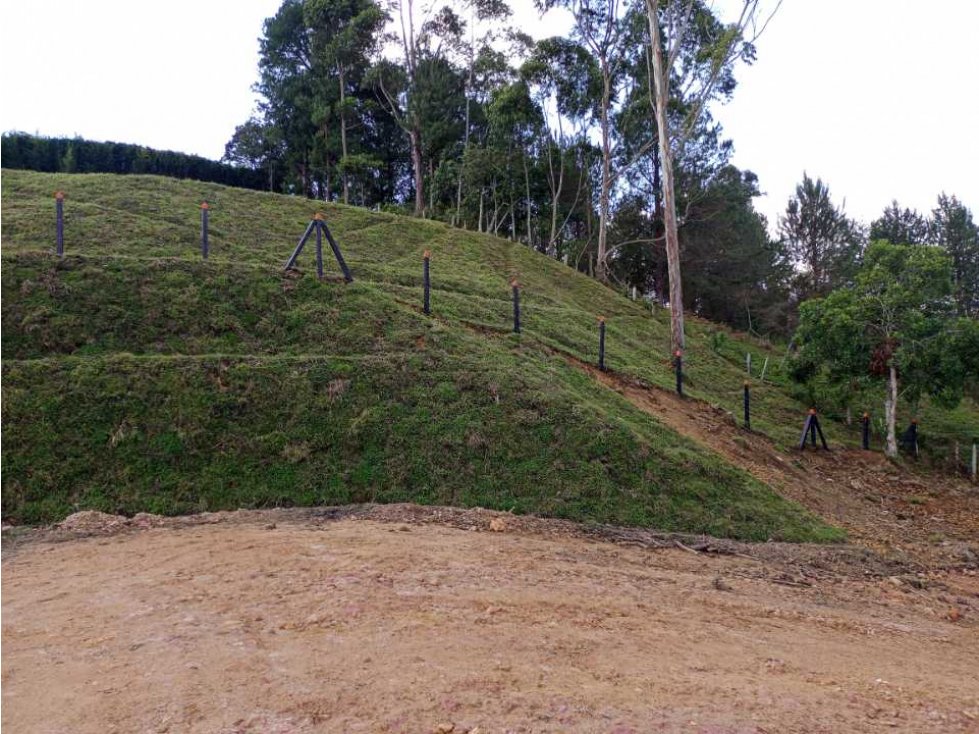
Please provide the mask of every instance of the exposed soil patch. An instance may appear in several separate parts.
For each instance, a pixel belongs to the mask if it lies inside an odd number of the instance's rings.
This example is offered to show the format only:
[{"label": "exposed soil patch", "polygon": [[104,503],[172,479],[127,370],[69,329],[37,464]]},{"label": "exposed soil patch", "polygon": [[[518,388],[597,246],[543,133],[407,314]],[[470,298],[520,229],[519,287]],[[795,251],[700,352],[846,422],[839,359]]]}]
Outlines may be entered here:
[{"label": "exposed soil patch", "polygon": [[[785,584],[796,563],[742,556],[736,543],[722,555],[679,548],[631,547],[579,537],[591,530],[567,523],[486,512],[398,505],[380,508],[224,513],[162,521],[164,528],[106,519],[107,529],[38,531],[5,559],[3,573],[3,724],[12,731],[393,732],[467,731],[704,732],[975,731],[979,718],[979,692],[973,682],[979,659],[979,579],[972,570],[866,579],[824,570]],[[667,545],[667,535],[646,538]]]},{"label": "exposed soil patch", "polygon": [[892,557],[902,558],[923,567],[974,567],[979,560],[979,488],[955,477],[919,476],[879,453],[836,447],[829,451],[800,451],[789,454],[777,449],[767,437],[739,428],[730,414],[696,399],[686,398],[571,359],[572,364],[590,373],[600,383],[622,394],[633,404],[672,429],[712,449],[782,494],[819,514],[828,521],[846,529],[851,540]]}]

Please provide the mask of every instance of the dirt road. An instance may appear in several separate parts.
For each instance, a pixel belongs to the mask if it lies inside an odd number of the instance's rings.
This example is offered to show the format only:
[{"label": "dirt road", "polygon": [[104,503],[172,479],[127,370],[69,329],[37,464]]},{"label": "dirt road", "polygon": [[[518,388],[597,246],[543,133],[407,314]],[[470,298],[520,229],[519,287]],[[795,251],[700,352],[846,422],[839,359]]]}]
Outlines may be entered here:
[{"label": "dirt road", "polygon": [[579,537],[564,524],[477,512],[389,509],[335,520],[305,510],[241,514],[168,522],[168,527],[118,528],[87,537],[45,533],[7,549],[3,569],[3,727],[8,732],[651,732],[979,732],[979,577],[973,569],[864,578],[860,567],[846,565],[799,577],[798,564],[761,545],[756,557],[637,547]]}]

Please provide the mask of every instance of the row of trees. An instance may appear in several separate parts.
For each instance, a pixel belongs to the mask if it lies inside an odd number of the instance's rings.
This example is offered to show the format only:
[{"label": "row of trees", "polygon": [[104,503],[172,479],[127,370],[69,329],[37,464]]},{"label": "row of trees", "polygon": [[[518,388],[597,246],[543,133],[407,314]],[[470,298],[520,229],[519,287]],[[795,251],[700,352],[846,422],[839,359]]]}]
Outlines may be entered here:
[{"label": "row of trees", "polygon": [[805,174],[778,225],[780,238],[785,254],[794,266],[794,290],[802,300],[826,295],[836,288],[852,285],[868,243],[880,241],[910,245],[937,245],[948,255],[951,263],[952,293],[959,315],[979,316],[979,230],[970,211],[957,197],[943,193],[938,196],[936,206],[928,216],[893,202],[867,227],[849,217],[833,203],[828,187],[821,179],[813,180]]},{"label": "row of trees", "polygon": [[[710,102],[729,98],[735,89],[734,67],[754,60],[754,41],[762,29],[757,0],[747,0],[734,23],[724,23],[700,0],[539,0],[538,9],[565,8],[575,20],[570,34],[535,40],[510,25],[506,0],[459,0],[421,5],[411,0],[285,0],[277,14],[264,23],[257,88],[261,100],[255,115],[238,128],[226,148],[225,160],[265,172],[269,188],[368,206],[399,206],[414,213],[520,241],[603,280],[635,288],[673,307],[675,346],[682,346],[682,307],[743,326],[755,306],[746,303],[747,294],[768,293],[778,257],[751,202],[758,192],[755,176],[730,165],[731,145],[709,113]],[[712,287],[721,259],[744,263],[738,288]],[[685,297],[681,291],[681,248],[688,283],[705,285]],[[719,258],[711,251],[715,238],[724,239],[726,254]]]},{"label": "row of trees", "polygon": [[261,172],[222,163],[199,156],[170,151],[162,151],[138,145],[110,142],[91,141],[80,138],[51,138],[10,131],[0,138],[0,158],[4,167],[50,172],[85,173],[150,174],[214,182],[232,186],[256,189],[265,188],[266,182]]},{"label": "row of trees", "polygon": [[736,89],[735,66],[754,60],[754,42],[767,21],[756,2],[744,1],[736,21],[726,24],[699,0],[538,0],[538,9],[566,8],[575,21],[569,35],[536,40],[510,26],[510,9],[504,0],[442,0],[422,6],[411,0],[287,0],[262,28],[256,115],[238,127],[226,148],[225,161],[261,172],[270,189],[366,206],[395,209],[516,240],[608,282],[632,289],[673,308],[674,347],[682,346],[682,309],[750,331],[791,335],[801,302],[851,282],[868,242],[881,238],[903,243],[929,241],[943,246],[953,255],[959,303],[969,313],[976,309],[975,226],[967,209],[956,198],[943,196],[930,220],[893,205],[869,228],[854,221],[832,202],[827,185],[806,175],[777,223],[777,238],[752,203],[760,193],[757,177],[730,164],[732,146],[710,114],[710,103],[730,98]]}]

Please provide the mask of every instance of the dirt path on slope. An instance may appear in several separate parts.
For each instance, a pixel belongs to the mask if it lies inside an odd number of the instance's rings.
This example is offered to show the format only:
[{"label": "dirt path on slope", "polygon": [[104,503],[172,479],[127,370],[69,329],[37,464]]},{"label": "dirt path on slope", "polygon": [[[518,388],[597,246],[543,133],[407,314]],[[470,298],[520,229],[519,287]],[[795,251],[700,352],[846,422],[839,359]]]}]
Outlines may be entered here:
[{"label": "dirt path on slope", "polygon": [[383,523],[367,512],[274,511],[130,522],[76,538],[68,531],[41,532],[3,557],[3,726],[13,732],[494,732],[842,732],[968,732],[979,728],[979,577],[972,571],[945,572],[957,591],[929,584],[919,588],[891,579],[825,574],[807,584],[787,585],[755,558],[623,546],[564,534],[573,524],[473,511],[397,506],[382,509]]},{"label": "dirt path on slope", "polygon": [[634,405],[677,432],[712,449],[790,499],[795,500],[832,523],[846,529],[851,540],[883,553],[909,558],[927,567],[975,566],[979,561],[979,488],[953,477],[917,476],[878,453],[835,447],[830,452],[798,451],[791,454],[779,451],[767,437],[738,427],[727,412],[692,398],[682,398],[671,392],[652,387],[611,372],[605,372],[575,359],[570,362],[590,374],[600,383],[622,394]]}]

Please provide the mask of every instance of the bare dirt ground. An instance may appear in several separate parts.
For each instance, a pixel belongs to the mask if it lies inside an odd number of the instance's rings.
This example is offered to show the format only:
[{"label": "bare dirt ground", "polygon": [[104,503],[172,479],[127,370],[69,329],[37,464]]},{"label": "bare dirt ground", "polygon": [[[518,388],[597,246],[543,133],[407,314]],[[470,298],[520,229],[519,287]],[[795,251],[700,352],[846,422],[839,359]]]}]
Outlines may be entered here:
[{"label": "bare dirt ground", "polygon": [[979,732],[979,574],[969,567],[922,572],[859,548],[744,544],[458,509],[398,506],[226,513],[165,520],[144,515],[131,520],[89,513],[72,519],[61,529],[6,532],[3,572],[3,727],[9,732],[651,732]]}]

